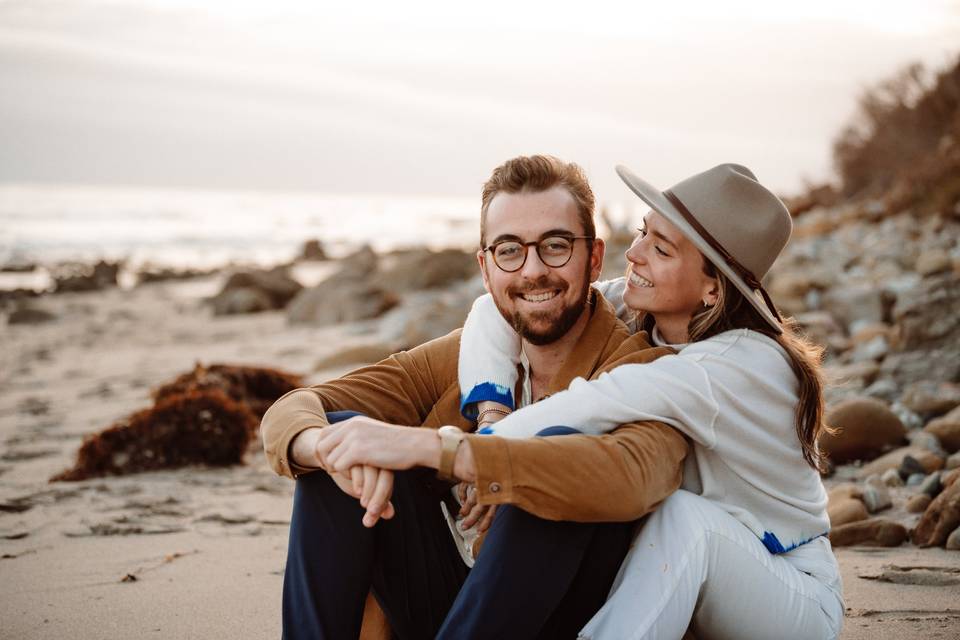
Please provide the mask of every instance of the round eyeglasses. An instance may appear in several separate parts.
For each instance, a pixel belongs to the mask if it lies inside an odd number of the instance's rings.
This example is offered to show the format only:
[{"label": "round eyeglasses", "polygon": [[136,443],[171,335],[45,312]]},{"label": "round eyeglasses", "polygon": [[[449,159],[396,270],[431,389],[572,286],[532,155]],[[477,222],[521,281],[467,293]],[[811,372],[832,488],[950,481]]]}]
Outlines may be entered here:
[{"label": "round eyeglasses", "polygon": [[508,273],[517,271],[523,267],[531,246],[535,246],[538,256],[542,263],[551,268],[560,268],[568,263],[572,255],[575,240],[579,239],[594,240],[594,236],[551,236],[535,241],[523,242],[512,240],[504,240],[485,247],[483,251],[490,251],[497,267],[503,271]]}]

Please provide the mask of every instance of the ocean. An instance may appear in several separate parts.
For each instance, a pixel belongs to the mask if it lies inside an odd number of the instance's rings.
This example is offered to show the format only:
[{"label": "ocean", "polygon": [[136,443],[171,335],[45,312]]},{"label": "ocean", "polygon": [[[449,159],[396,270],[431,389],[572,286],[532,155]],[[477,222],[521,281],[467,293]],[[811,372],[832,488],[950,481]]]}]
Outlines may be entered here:
[{"label": "ocean", "polygon": [[288,192],[234,191],[52,185],[0,185],[0,266],[34,263],[46,266],[69,261],[125,260],[130,270],[145,266],[183,268],[212,268],[231,263],[270,265],[288,261],[298,255],[306,239],[319,239],[332,257],[343,255],[367,243],[379,251],[416,245],[472,248],[478,244],[479,198],[356,196]]}]

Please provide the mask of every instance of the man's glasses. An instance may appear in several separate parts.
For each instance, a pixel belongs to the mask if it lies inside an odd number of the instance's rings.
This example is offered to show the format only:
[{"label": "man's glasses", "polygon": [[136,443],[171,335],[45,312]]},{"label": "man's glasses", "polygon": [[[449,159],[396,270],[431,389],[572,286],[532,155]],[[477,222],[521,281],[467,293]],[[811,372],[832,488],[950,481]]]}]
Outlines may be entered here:
[{"label": "man's glasses", "polygon": [[575,240],[580,239],[593,240],[595,236],[550,236],[537,241],[524,242],[509,240],[498,242],[484,248],[483,251],[490,251],[497,267],[503,271],[508,273],[517,271],[522,268],[526,261],[530,246],[535,246],[540,260],[547,266],[553,268],[560,268],[568,263],[572,255]]}]

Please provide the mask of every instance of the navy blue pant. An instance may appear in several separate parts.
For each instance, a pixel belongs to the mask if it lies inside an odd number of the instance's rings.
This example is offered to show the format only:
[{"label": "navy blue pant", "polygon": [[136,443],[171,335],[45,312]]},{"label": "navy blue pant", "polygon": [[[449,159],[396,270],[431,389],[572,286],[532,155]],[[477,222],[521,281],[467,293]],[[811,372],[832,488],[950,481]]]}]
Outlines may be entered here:
[{"label": "navy blue pant", "polygon": [[[472,571],[462,563],[438,504],[449,496],[449,485],[436,480],[433,470],[417,469],[396,473],[392,499],[397,515],[367,530],[360,522],[365,511],[356,499],[343,493],[326,472],[316,472],[297,479],[283,591],[283,635],[289,640],[305,638],[346,639],[358,637],[366,595],[371,587],[397,638],[408,640],[436,638],[476,639],[495,638],[575,638],[577,632],[602,605],[631,541],[632,523],[582,523],[546,521],[510,505],[500,506]],[[564,427],[552,427],[540,435],[560,435],[577,431]],[[331,423],[357,414],[350,412],[328,413]]]}]

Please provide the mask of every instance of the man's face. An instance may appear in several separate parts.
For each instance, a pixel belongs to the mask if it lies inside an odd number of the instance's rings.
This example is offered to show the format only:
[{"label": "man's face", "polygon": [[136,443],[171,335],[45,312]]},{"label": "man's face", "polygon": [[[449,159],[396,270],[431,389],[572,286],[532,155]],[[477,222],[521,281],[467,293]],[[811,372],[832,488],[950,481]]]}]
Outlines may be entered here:
[{"label": "man's face", "polygon": [[[502,315],[526,340],[537,345],[549,344],[564,336],[580,317],[586,306],[590,283],[598,278],[602,264],[604,245],[602,240],[594,239],[591,249],[588,240],[574,240],[571,259],[562,267],[549,267],[541,261],[534,246],[530,246],[523,266],[513,273],[504,272],[496,265],[490,252],[479,251],[478,256],[485,287],[491,294]],[[558,186],[542,192],[499,193],[490,201],[486,218],[486,246],[505,240],[524,242],[537,241],[550,236],[581,236],[585,234],[574,199],[565,188]]]}]

